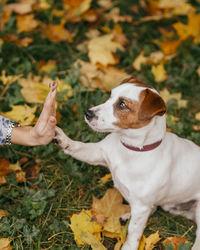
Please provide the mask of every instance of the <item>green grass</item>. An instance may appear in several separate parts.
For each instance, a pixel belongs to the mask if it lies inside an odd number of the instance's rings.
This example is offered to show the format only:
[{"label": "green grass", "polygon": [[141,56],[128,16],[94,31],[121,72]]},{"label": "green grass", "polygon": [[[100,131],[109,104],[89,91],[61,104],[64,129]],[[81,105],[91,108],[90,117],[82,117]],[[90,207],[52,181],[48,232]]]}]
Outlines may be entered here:
[{"label": "green grass", "polygon": [[[0,158],[8,157],[9,161],[14,163],[23,157],[27,157],[28,161],[22,166],[24,170],[31,164],[38,163],[41,171],[35,180],[28,180],[23,184],[16,183],[14,174],[7,178],[9,183],[0,187],[0,208],[7,210],[12,214],[1,219],[0,224],[1,237],[13,237],[13,249],[50,249],[54,250],[69,249],[91,249],[87,246],[83,247],[76,246],[69,225],[69,216],[85,208],[90,208],[93,195],[100,197],[105,193],[106,189],[114,185],[111,181],[103,187],[98,184],[99,179],[108,172],[105,168],[100,166],[96,167],[85,164],[63,154],[57,146],[52,143],[50,145],[31,148],[19,146],[0,147]],[[67,24],[71,31],[78,30],[77,34],[72,44],[65,42],[53,43],[47,39],[42,39],[39,32],[35,31],[28,35],[34,38],[34,42],[24,49],[12,43],[5,41],[0,48],[0,72],[5,69],[8,74],[15,75],[23,73],[26,77],[30,71],[38,75],[36,63],[41,60],[57,60],[58,70],[49,74],[53,79],[57,76],[66,80],[73,87],[73,96],[59,107],[61,118],[59,125],[71,138],[85,142],[98,141],[105,135],[97,133],[88,128],[83,119],[84,110],[93,105],[100,104],[108,98],[109,94],[98,90],[90,92],[81,85],[79,80],[80,72],[73,69],[72,64],[78,59],[88,60],[87,54],[80,53],[75,46],[85,40],[85,32],[89,30],[88,23],[83,20],[75,24]],[[147,54],[160,49],[151,41],[160,37],[159,27],[169,27],[175,20],[166,20],[158,22],[149,22],[138,25],[133,25],[122,23],[123,30],[129,40],[125,51],[119,51],[120,62],[117,66],[136,76],[146,83],[161,91],[166,86],[170,92],[180,92],[189,103],[187,108],[178,109],[176,101],[168,102],[168,113],[181,118],[176,124],[169,122],[168,124],[172,130],[180,136],[190,139],[200,144],[200,133],[193,130],[192,126],[199,123],[195,120],[195,113],[200,111],[200,81],[196,71],[200,61],[200,47],[193,44],[191,40],[185,41],[177,51],[177,56],[166,65],[166,69],[169,75],[168,79],[163,83],[157,84],[153,77],[150,66],[144,66],[140,72],[134,71],[131,65],[142,49]],[[145,236],[157,231],[163,239],[176,235],[186,237],[190,242],[194,241],[196,227],[194,223],[180,216],[173,216],[159,209],[150,217],[145,232]],[[0,111],[6,112],[15,104],[24,104],[25,100],[20,93],[20,86],[15,82],[4,96],[0,103]],[[129,10],[134,1],[118,1],[118,5],[121,9],[122,14],[128,13],[133,15],[136,20],[140,17],[147,15],[142,8],[139,14],[134,14]],[[0,32],[0,37],[12,33],[16,34],[16,17],[14,13],[12,17],[7,23],[4,30]],[[47,23],[51,21],[48,11],[38,12],[38,18]],[[113,249],[114,241],[105,237],[105,244],[108,249]],[[113,27],[112,21],[93,25],[95,29],[105,25]],[[72,108],[75,104],[78,108],[75,113]],[[0,94],[4,86],[0,82]],[[53,5],[61,5],[56,0]],[[97,8],[97,3],[93,2],[93,7]],[[198,7],[197,2],[193,1],[194,6]],[[160,244],[156,249],[162,249]],[[58,99],[62,97],[58,95]]]}]

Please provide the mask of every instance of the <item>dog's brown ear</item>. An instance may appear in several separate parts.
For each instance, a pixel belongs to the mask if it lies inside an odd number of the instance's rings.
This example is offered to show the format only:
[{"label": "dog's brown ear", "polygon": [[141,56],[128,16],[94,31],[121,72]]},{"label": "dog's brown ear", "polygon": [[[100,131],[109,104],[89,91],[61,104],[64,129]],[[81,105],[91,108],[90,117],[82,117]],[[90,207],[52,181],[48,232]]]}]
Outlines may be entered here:
[{"label": "dog's brown ear", "polygon": [[142,100],[139,111],[138,116],[139,120],[144,120],[142,121],[149,120],[155,116],[156,115],[162,116],[166,111],[166,106],[162,98],[157,94],[149,89],[146,89],[142,91],[140,97]]}]

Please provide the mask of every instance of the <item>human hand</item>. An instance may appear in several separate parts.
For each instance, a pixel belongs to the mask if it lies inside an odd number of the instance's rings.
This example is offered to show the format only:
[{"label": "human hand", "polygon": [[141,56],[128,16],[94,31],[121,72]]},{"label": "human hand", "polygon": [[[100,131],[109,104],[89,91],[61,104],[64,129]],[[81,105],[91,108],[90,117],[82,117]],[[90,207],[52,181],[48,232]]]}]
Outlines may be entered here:
[{"label": "human hand", "polygon": [[43,109],[37,122],[35,126],[30,129],[29,134],[30,132],[30,138],[32,146],[37,145],[45,145],[51,142],[55,135],[56,117],[56,110],[55,106],[56,98],[57,86],[57,82],[52,82],[50,85],[50,90],[48,95],[45,101]]}]

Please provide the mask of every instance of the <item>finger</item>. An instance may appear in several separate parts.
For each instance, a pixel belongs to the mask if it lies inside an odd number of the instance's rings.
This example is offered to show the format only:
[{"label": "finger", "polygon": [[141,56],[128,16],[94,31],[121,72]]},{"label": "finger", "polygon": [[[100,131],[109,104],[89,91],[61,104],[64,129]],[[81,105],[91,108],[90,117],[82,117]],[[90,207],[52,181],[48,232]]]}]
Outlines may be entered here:
[{"label": "finger", "polygon": [[38,120],[38,122],[40,122],[47,123],[48,119],[49,119],[50,115],[54,115],[54,117],[56,113],[55,108],[56,96],[57,84],[58,83],[54,82],[52,84],[51,82],[50,88],[51,88],[46,99],[44,104],[43,109]]}]

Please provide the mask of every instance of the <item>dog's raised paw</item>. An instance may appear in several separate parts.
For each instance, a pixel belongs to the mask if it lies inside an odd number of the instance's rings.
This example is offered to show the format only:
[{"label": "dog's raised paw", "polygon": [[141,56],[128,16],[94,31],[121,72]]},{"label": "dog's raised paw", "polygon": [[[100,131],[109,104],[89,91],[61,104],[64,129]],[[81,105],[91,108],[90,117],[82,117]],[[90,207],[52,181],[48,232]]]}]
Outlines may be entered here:
[{"label": "dog's raised paw", "polygon": [[68,149],[70,145],[71,139],[65,135],[65,134],[62,129],[56,126],[55,131],[55,138],[54,138],[57,142],[57,143],[63,150],[64,151]]}]

